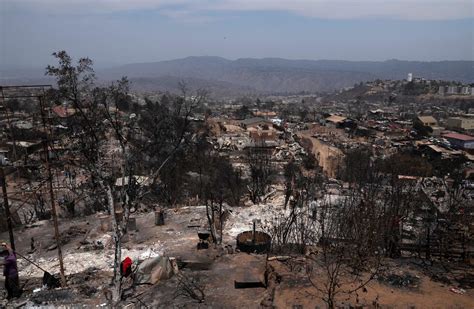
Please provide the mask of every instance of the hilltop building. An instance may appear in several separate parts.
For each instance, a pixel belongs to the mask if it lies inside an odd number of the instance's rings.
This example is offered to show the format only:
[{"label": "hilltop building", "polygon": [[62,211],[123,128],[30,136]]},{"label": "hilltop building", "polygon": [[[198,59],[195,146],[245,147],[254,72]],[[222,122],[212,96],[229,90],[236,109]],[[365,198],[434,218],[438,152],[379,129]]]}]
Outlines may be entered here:
[{"label": "hilltop building", "polygon": [[434,127],[438,125],[438,123],[436,119],[432,116],[418,116],[415,121],[424,126]]},{"label": "hilltop building", "polygon": [[250,118],[242,120],[240,123],[241,127],[245,128],[243,129],[248,129],[254,127],[265,127],[272,126],[273,124],[271,121],[263,118],[257,117],[253,117],[255,118]]},{"label": "hilltop building", "polygon": [[470,115],[468,114],[462,117],[452,117],[448,118],[447,125],[448,128],[455,130],[463,130],[467,131],[474,130],[474,115]]},{"label": "hilltop building", "polygon": [[336,115],[331,115],[325,119],[326,121],[326,126],[331,127],[339,127],[346,121],[347,117]]},{"label": "hilltop building", "polygon": [[449,134],[444,134],[443,137],[448,140],[453,147],[454,148],[460,149],[473,150],[474,148],[474,137],[469,135],[462,134],[456,133],[447,133]]}]

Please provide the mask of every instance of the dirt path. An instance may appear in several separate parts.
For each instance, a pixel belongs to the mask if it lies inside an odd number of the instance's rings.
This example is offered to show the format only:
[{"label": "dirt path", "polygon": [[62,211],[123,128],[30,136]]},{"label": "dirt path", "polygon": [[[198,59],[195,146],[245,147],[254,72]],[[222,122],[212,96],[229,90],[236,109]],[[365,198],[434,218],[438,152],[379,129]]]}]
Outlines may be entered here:
[{"label": "dirt path", "polygon": [[[357,305],[364,308],[375,308],[374,302],[378,304],[379,308],[388,308],[399,309],[414,308],[419,309],[430,308],[473,308],[474,300],[474,290],[466,288],[462,295],[454,293],[449,290],[456,284],[447,285],[433,281],[417,269],[409,266],[393,266],[392,273],[403,273],[407,272],[415,276],[420,280],[415,287],[398,287],[391,285],[382,283],[375,279],[366,286],[366,290],[361,289],[356,293],[349,294],[341,293],[336,298],[338,305]],[[282,279],[279,282],[275,291],[273,302],[274,308],[293,308],[298,305],[304,308],[326,308],[326,304],[321,299],[326,295],[316,289],[301,275],[291,271],[288,266],[278,262],[271,262],[272,267],[276,270]],[[315,282],[323,287],[325,275],[321,275]],[[341,290],[345,289],[350,290],[354,285],[346,285]],[[347,280],[341,279],[342,283]]]}]

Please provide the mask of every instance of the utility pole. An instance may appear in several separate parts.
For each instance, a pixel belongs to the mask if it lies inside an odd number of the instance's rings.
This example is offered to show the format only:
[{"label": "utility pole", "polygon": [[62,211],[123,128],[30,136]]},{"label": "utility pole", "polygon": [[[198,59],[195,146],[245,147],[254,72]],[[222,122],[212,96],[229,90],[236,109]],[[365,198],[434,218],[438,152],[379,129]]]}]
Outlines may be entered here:
[{"label": "utility pole", "polygon": [[55,236],[58,254],[60,268],[60,272],[62,285],[64,287],[66,286],[66,282],[64,266],[61,246],[57,215],[56,206],[53,188],[52,178],[53,178],[50,165],[49,158],[48,140],[47,139],[43,141],[43,143],[46,159],[46,166],[48,173],[48,178],[49,190],[51,202],[51,207],[53,220]]},{"label": "utility pole", "polygon": [[15,244],[13,231],[12,220],[9,207],[9,204],[7,192],[6,179],[4,171],[4,167],[0,168],[0,182],[1,182],[4,205],[5,217],[6,217],[9,233],[10,244],[11,248],[15,251]]},{"label": "utility pole", "polygon": [[66,281],[65,274],[62,252],[60,238],[57,213],[53,187],[53,179],[50,162],[49,153],[49,143],[50,133],[47,127],[45,118],[44,114],[43,97],[39,96],[38,98],[40,103],[41,116],[46,137],[43,141],[43,147],[46,159],[46,167],[48,174],[49,191],[50,195],[51,203],[51,208],[53,220],[55,236],[58,254],[60,269],[61,282],[63,287],[66,287],[67,283]]}]

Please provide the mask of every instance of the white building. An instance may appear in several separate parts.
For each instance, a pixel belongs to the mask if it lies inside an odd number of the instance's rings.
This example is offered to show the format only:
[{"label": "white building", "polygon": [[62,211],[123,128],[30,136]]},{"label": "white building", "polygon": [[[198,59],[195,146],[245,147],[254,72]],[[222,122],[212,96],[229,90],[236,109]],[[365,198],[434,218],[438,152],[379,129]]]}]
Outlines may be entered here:
[{"label": "white building", "polygon": [[465,86],[461,88],[461,94],[464,95],[470,95],[471,93],[471,87],[467,86]]},{"label": "white building", "polygon": [[447,93],[448,94],[458,94],[458,86],[448,86]]},{"label": "white building", "polygon": [[438,93],[440,95],[444,95],[446,90],[446,87],[444,86],[439,86]]}]

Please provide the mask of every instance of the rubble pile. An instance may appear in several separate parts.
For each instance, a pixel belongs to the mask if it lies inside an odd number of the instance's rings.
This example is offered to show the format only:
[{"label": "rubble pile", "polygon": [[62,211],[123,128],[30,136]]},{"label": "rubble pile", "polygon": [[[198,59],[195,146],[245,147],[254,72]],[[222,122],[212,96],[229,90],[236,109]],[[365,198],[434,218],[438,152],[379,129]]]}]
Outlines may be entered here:
[{"label": "rubble pile", "polygon": [[[114,260],[114,251],[109,248],[102,250],[82,252],[67,252],[64,257],[64,265],[69,275],[80,273],[93,269],[112,269]],[[143,260],[163,255],[164,249],[158,241],[156,244],[145,247],[130,249],[123,249],[122,256],[128,256],[135,260]],[[26,257],[39,265],[52,273],[59,273],[59,263],[57,257],[46,258],[34,256],[36,254],[31,254]],[[20,276],[29,277],[35,277],[39,278],[43,276],[43,271],[32,265],[27,260],[19,259],[19,264]]]},{"label": "rubble pile", "polygon": [[406,272],[404,273],[391,273],[382,275],[378,277],[379,281],[384,283],[398,288],[402,288],[417,289],[419,286],[421,281],[419,276],[411,274],[411,273]]}]

